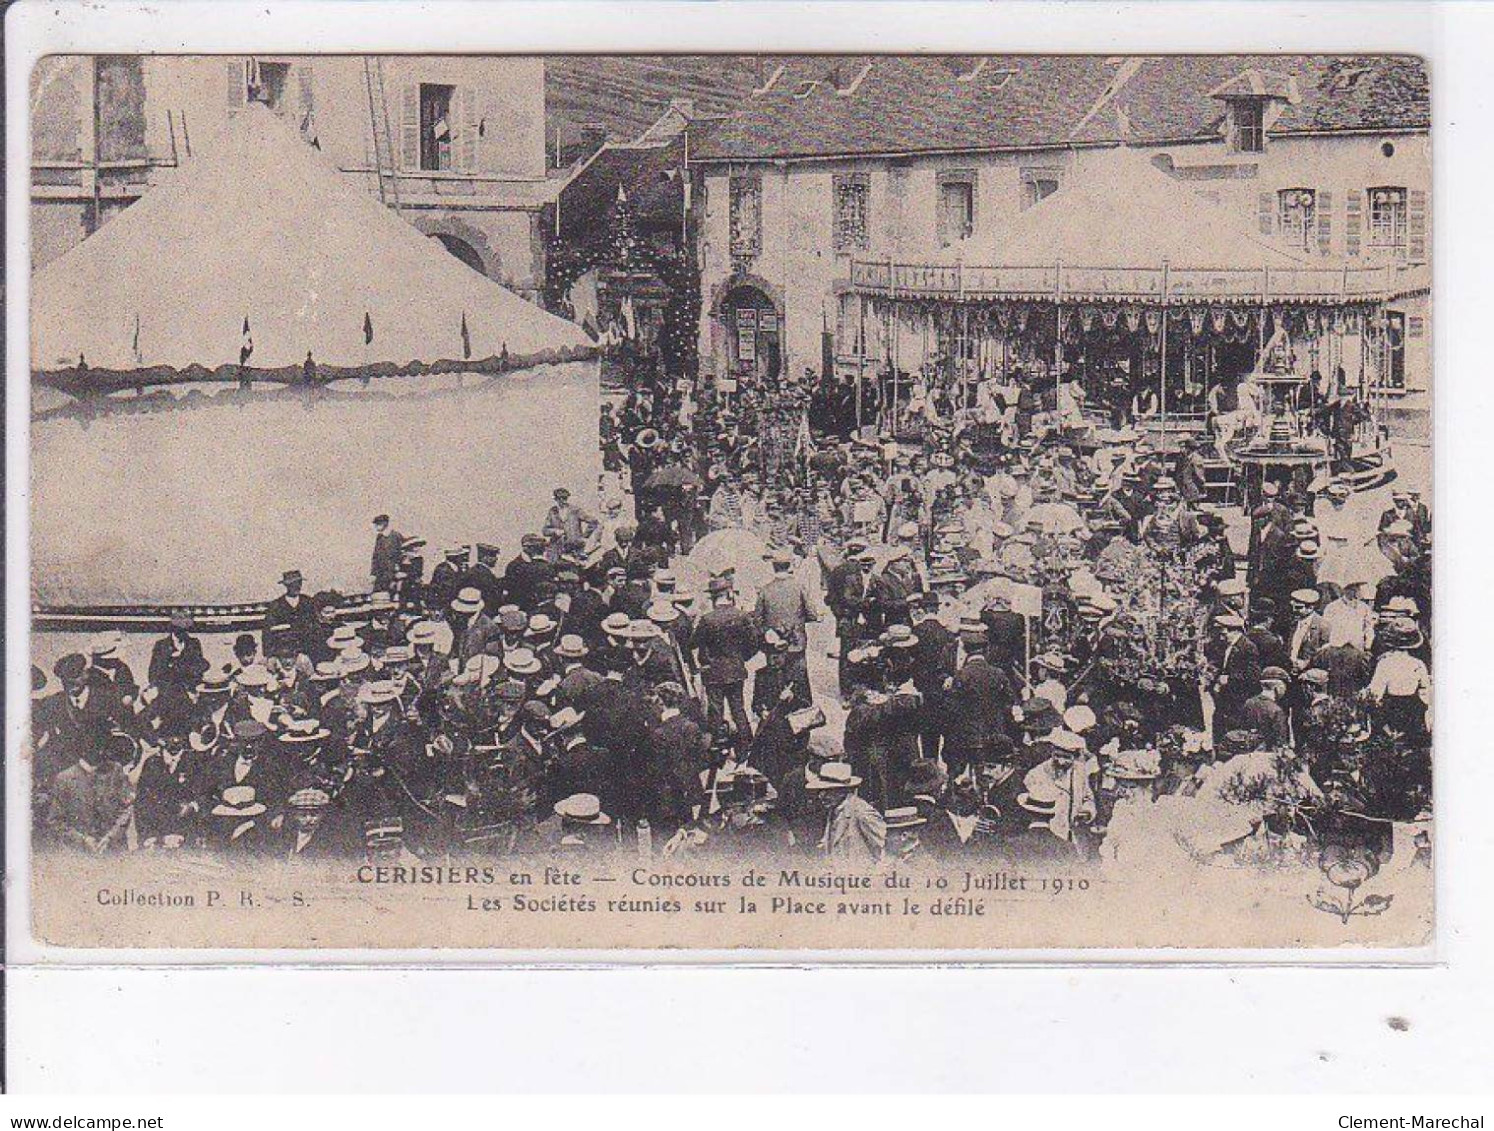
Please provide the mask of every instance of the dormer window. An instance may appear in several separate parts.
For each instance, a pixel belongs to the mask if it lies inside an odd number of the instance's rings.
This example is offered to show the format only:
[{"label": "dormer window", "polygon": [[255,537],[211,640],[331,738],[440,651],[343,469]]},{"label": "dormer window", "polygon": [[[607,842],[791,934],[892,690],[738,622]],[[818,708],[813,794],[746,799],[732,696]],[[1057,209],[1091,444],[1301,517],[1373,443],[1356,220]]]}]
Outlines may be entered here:
[{"label": "dormer window", "polygon": [[1231,100],[1232,135],[1234,151],[1242,153],[1263,153],[1265,140],[1264,121],[1264,99],[1254,98],[1243,98]]}]

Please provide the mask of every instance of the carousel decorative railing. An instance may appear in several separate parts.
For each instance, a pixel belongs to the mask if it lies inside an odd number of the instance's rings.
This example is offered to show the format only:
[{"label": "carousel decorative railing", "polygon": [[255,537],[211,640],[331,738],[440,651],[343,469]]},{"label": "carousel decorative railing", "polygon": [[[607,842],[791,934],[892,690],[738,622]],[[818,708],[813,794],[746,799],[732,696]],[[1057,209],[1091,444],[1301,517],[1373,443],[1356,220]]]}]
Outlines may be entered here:
[{"label": "carousel decorative railing", "polygon": [[1263,269],[1087,266],[991,266],[971,264],[902,263],[886,259],[851,261],[851,287],[855,293],[897,299],[938,299],[974,302],[997,299],[1159,302],[1217,301],[1256,304],[1279,302],[1339,303],[1375,301],[1391,297],[1408,289],[1405,267],[1312,267]]}]

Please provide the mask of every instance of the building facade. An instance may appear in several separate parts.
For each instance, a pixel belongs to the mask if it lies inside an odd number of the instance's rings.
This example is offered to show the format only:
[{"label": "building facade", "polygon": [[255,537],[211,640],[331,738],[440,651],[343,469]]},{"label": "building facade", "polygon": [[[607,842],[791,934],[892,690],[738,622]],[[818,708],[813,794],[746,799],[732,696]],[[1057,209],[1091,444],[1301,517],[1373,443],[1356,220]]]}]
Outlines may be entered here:
[{"label": "building facade", "polygon": [[265,102],[342,171],[469,265],[530,298],[540,297],[545,271],[542,209],[553,204],[559,182],[546,176],[544,61],[539,57],[55,56],[41,60],[32,76],[32,199],[33,265],[38,266],[58,257],[162,180],[252,100]]},{"label": "building facade", "polygon": [[[1429,105],[1424,65],[1412,58],[1299,56],[1119,58],[1014,56],[934,59],[792,60],[777,68],[729,122],[703,129],[692,143],[692,164],[701,186],[699,254],[702,271],[701,358],[714,375],[829,368],[836,356],[851,350],[846,301],[853,261],[1000,263],[1000,234],[1021,225],[1023,212],[1074,179],[1093,175],[1107,150],[1127,145],[1219,207],[1239,229],[1271,236],[1315,259],[1364,265],[1427,265],[1431,245]],[[1426,296],[1399,300],[1387,313],[1390,348],[1372,379],[1411,401],[1424,401],[1430,382],[1431,340]]]}]

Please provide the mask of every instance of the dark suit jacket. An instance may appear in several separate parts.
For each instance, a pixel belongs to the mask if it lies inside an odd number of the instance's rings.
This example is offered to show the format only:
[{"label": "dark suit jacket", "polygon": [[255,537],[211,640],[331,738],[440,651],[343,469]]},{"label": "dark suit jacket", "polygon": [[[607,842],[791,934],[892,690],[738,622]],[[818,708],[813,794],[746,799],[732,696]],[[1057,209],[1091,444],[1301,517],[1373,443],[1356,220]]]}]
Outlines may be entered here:
[{"label": "dark suit jacket", "polygon": [[204,656],[201,643],[195,636],[186,636],[182,652],[173,656],[173,638],[169,635],[156,641],[153,647],[148,669],[149,682],[164,690],[173,689],[184,691],[194,689],[208,669],[209,665]]},{"label": "dark suit jacket", "polygon": [[746,678],[746,661],[760,649],[760,637],[754,617],[743,610],[732,607],[721,607],[710,610],[702,616],[695,630],[693,646],[698,655],[704,684],[718,686],[741,682]]},{"label": "dark suit jacket", "polygon": [[[264,622],[266,653],[287,656],[303,655],[314,656],[320,642],[321,630],[320,619],[310,598],[303,595],[296,606],[292,607],[286,596],[282,595],[274,599],[267,607]],[[274,639],[270,630],[279,625],[287,625],[290,631],[282,646],[277,647],[271,644]]]},{"label": "dark suit jacket", "polygon": [[983,656],[972,656],[957,673],[944,702],[944,719],[945,733],[951,741],[967,747],[979,747],[1008,728],[1015,697],[1012,680],[1004,670],[996,667]]}]

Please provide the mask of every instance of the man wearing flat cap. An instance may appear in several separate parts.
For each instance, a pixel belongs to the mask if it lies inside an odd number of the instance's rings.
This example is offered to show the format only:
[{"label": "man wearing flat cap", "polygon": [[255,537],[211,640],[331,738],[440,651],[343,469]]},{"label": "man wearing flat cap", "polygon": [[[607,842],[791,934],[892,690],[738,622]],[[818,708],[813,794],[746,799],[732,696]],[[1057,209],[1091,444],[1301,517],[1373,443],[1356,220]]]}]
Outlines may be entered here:
[{"label": "man wearing flat cap", "polygon": [[570,491],[564,486],[556,488],[553,494],[554,502],[547,513],[542,531],[548,542],[548,554],[551,561],[558,561],[562,555],[583,555],[592,538],[600,528],[600,523],[596,518],[572,501]]}]

